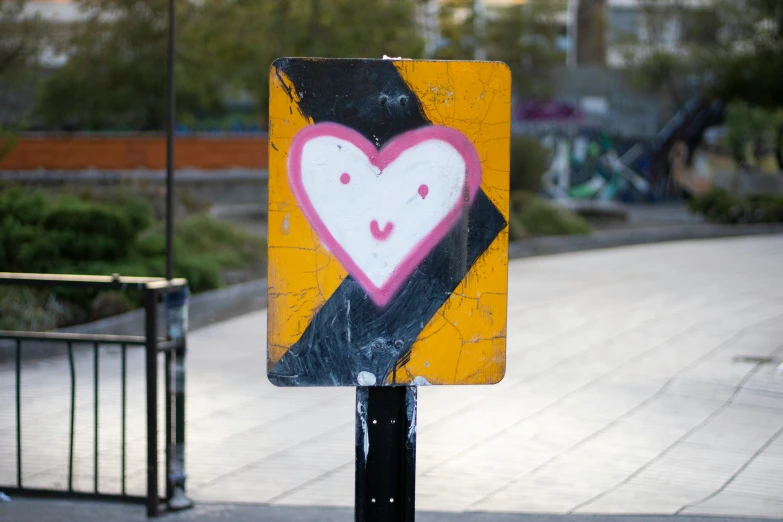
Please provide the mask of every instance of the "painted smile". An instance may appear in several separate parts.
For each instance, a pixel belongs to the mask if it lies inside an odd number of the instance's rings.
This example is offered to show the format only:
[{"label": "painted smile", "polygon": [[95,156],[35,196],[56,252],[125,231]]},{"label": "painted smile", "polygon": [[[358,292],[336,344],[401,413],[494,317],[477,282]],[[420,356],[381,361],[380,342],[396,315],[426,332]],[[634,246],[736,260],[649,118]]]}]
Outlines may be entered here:
[{"label": "painted smile", "polygon": [[386,240],[391,234],[393,230],[394,226],[392,222],[387,222],[383,229],[380,229],[377,220],[372,220],[370,224],[370,229],[371,233],[375,239],[382,241]]}]

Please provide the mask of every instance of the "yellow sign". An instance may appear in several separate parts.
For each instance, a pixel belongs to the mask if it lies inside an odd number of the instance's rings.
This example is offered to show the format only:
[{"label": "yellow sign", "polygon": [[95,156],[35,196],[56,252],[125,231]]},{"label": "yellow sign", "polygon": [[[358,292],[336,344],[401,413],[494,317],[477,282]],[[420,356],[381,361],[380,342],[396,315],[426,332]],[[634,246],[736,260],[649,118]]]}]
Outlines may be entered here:
[{"label": "yellow sign", "polygon": [[279,386],[490,384],[501,380],[505,371],[511,74],[503,63],[400,60],[348,60],[283,58],[273,64],[270,75],[269,133],[268,378]]}]

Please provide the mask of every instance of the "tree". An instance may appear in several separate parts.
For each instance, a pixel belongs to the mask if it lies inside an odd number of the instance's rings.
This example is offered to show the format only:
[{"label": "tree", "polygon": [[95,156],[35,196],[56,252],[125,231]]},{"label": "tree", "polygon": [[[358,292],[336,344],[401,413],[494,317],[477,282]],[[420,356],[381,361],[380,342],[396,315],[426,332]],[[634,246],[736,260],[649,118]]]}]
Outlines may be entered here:
[{"label": "tree", "polygon": [[[423,43],[416,24],[416,0],[377,0],[371,1],[335,0],[203,0],[199,2],[178,2],[176,74],[178,122],[188,122],[224,113],[224,100],[246,96],[253,100],[257,117],[265,122],[268,94],[269,64],[279,56],[379,57],[385,54],[419,57]],[[167,0],[81,0],[81,5],[91,16],[76,30],[68,44],[69,62],[46,82],[37,108],[49,125],[91,129],[128,129],[153,130],[162,128],[165,117],[165,77],[167,25]]]},{"label": "tree", "polygon": [[19,111],[17,100],[19,91],[24,90],[25,83],[31,82],[37,72],[39,52],[44,42],[41,33],[39,19],[25,12],[26,0],[5,0],[0,2],[0,158],[7,154],[15,144],[16,130],[23,116]]},{"label": "tree", "polygon": [[715,52],[708,55],[708,64],[715,73],[710,91],[713,96],[729,101],[749,104],[765,110],[769,120],[775,128],[773,146],[779,169],[783,173],[783,120],[780,116],[783,105],[783,23],[783,3],[775,0],[745,0],[730,6],[728,0],[723,0],[722,7],[727,14],[723,37],[731,44],[718,47]]},{"label": "tree", "polygon": [[[663,2],[656,0],[639,0],[643,25],[647,35],[645,52],[640,55],[634,64],[650,88],[664,90],[678,107],[687,97],[684,92],[685,83],[694,86],[704,94],[727,101],[738,100],[766,108],[783,107],[783,77],[780,73],[783,68],[783,2],[775,0],[717,0],[709,7],[696,8],[679,0]],[[675,48],[667,45],[662,35],[671,22],[679,23],[682,38]]]},{"label": "tree", "polygon": [[[653,0],[639,0],[640,30],[644,35],[639,43],[641,48],[632,46],[632,52],[626,57],[636,71],[635,80],[640,87],[658,93],[664,93],[670,104],[671,113],[681,107],[687,97],[682,90],[683,79],[687,76],[699,77],[702,69],[696,65],[695,50],[681,41],[678,49],[673,48],[665,36],[671,33],[672,24],[684,22],[687,14],[692,21],[691,26],[704,27],[699,21],[699,14],[712,12],[712,8],[695,11],[691,9],[687,12],[682,0],[668,0],[664,2]],[[699,45],[707,46],[715,43],[714,38],[709,42],[702,34]]]},{"label": "tree", "polygon": [[525,5],[507,7],[499,10],[496,17],[487,22],[487,50],[489,58],[502,61],[508,64],[511,70],[516,93],[522,96],[536,98],[549,98],[554,90],[554,79],[552,73],[555,66],[563,64],[565,60],[565,54],[556,47],[557,29],[554,19],[558,7],[556,2],[539,0],[534,0]]},{"label": "tree", "polygon": [[[775,0],[717,0],[709,7],[694,8],[680,0],[674,0],[663,3],[655,0],[641,0],[643,22],[648,34],[648,49],[636,63],[637,75],[650,88],[665,91],[675,107],[681,106],[690,95],[697,94],[706,99],[713,98],[738,107],[745,107],[732,121],[745,121],[745,125],[735,125],[732,139],[736,150],[741,137],[737,133],[746,133],[746,141],[761,143],[756,135],[763,131],[761,121],[777,121],[775,115],[783,105],[783,1]],[[682,39],[675,48],[664,46],[660,37],[666,24],[673,20],[679,22]],[[783,122],[776,124],[774,147],[779,166],[783,171]],[[756,117],[765,111],[769,117]],[[735,151],[738,160],[745,155]]]},{"label": "tree", "polygon": [[724,0],[720,8],[726,12],[724,16],[725,24],[723,29],[725,44],[715,49],[714,53],[708,55],[709,65],[716,71],[712,91],[714,95],[727,99],[735,99],[769,109],[783,107],[783,24],[783,2],[768,0],[743,0],[731,3]]},{"label": "tree", "polygon": [[435,52],[435,57],[441,59],[473,59],[476,45],[474,32],[475,26],[475,13],[472,8],[473,0],[445,0],[441,3],[438,15],[439,19],[440,38],[441,40]]},{"label": "tree", "polygon": [[423,40],[417,19],[418,2],[414,0],[264,0],[236,0],[232,2],[208,0],[204,3],[202,14],[206,22],[198,25],[199,35],[191,39],[199,48],[197,53],[222,70],[221,76],[228,79],[231,91],[249,93],[255,101],[260,115],[265,116],[268,97],[268,67],[275,58],[287,56],[381,58],[384,54],[412,58],[420,57],[423,51]]},{"label": "tree", "polygon": [[[62,50],[70,57],[65,65],[53,73],[43,85],[37,106],[37,112],[48,127],[93,130],[162,130],[166,112],[167,0],[81,0],[79,6],[88,18],[76,26]],[[194,56],[189,45],[179,45],[177,57],[177,107],[180,114],[213,110],[219,102],[219,86],[207,63]],[[177,2],[179,23],[187,27],[197,8],[193,2]]]},{"label": "tree", "polygon": [[[489,60],[504,61],[511,69],[515,92],[523,96],[547,98],[553,90],[551,70],[553,66],[564,62],[564,55],[556,46],[556,26],[552,21],[563,3],[549,0],[531,0],[525,4],[495,8],[488,13],[485,27],[484,44]],[[438,59],[472,59],[476,42],[473,34],[474,14],[470,8],[471,0],[451,0],[444,3],[441,9],[440,24],[444,45],[435,53]]]},{"label": "tree", "polygon": [[587,65],[602,66],[606,65],[606,0],[579,0],[576,15],[576,65]]}]

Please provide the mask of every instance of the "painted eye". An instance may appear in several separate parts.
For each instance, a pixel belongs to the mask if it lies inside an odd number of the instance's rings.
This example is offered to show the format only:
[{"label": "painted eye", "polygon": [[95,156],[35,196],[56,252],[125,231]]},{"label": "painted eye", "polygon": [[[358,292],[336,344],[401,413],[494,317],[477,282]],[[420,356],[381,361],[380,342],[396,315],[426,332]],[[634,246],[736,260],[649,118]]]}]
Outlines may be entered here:
[{"label": "painted eye", "polygon": [[425,199],[429,191],[429,187],[425,184],[423,184],[419,186],[418,190],[418,194],[420,195],[422,199]]},{"label": "painted eye", "polygon": [[351,179],[351,176],[347,173],[343,173],[340,177],[340,182],[345,185],[349,183]]}]

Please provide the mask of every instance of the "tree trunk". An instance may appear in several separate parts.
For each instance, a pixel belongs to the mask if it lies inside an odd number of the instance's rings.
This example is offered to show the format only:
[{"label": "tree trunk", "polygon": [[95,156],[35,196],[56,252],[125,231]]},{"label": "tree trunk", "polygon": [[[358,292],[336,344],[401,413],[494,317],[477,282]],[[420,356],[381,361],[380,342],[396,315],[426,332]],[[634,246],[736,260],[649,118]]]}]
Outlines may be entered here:
[{"label": "tree trunk", "polygon": [[576,16],[576,65],[597,65],[602,66],[606,65],[606,0],[578,0]]}]

